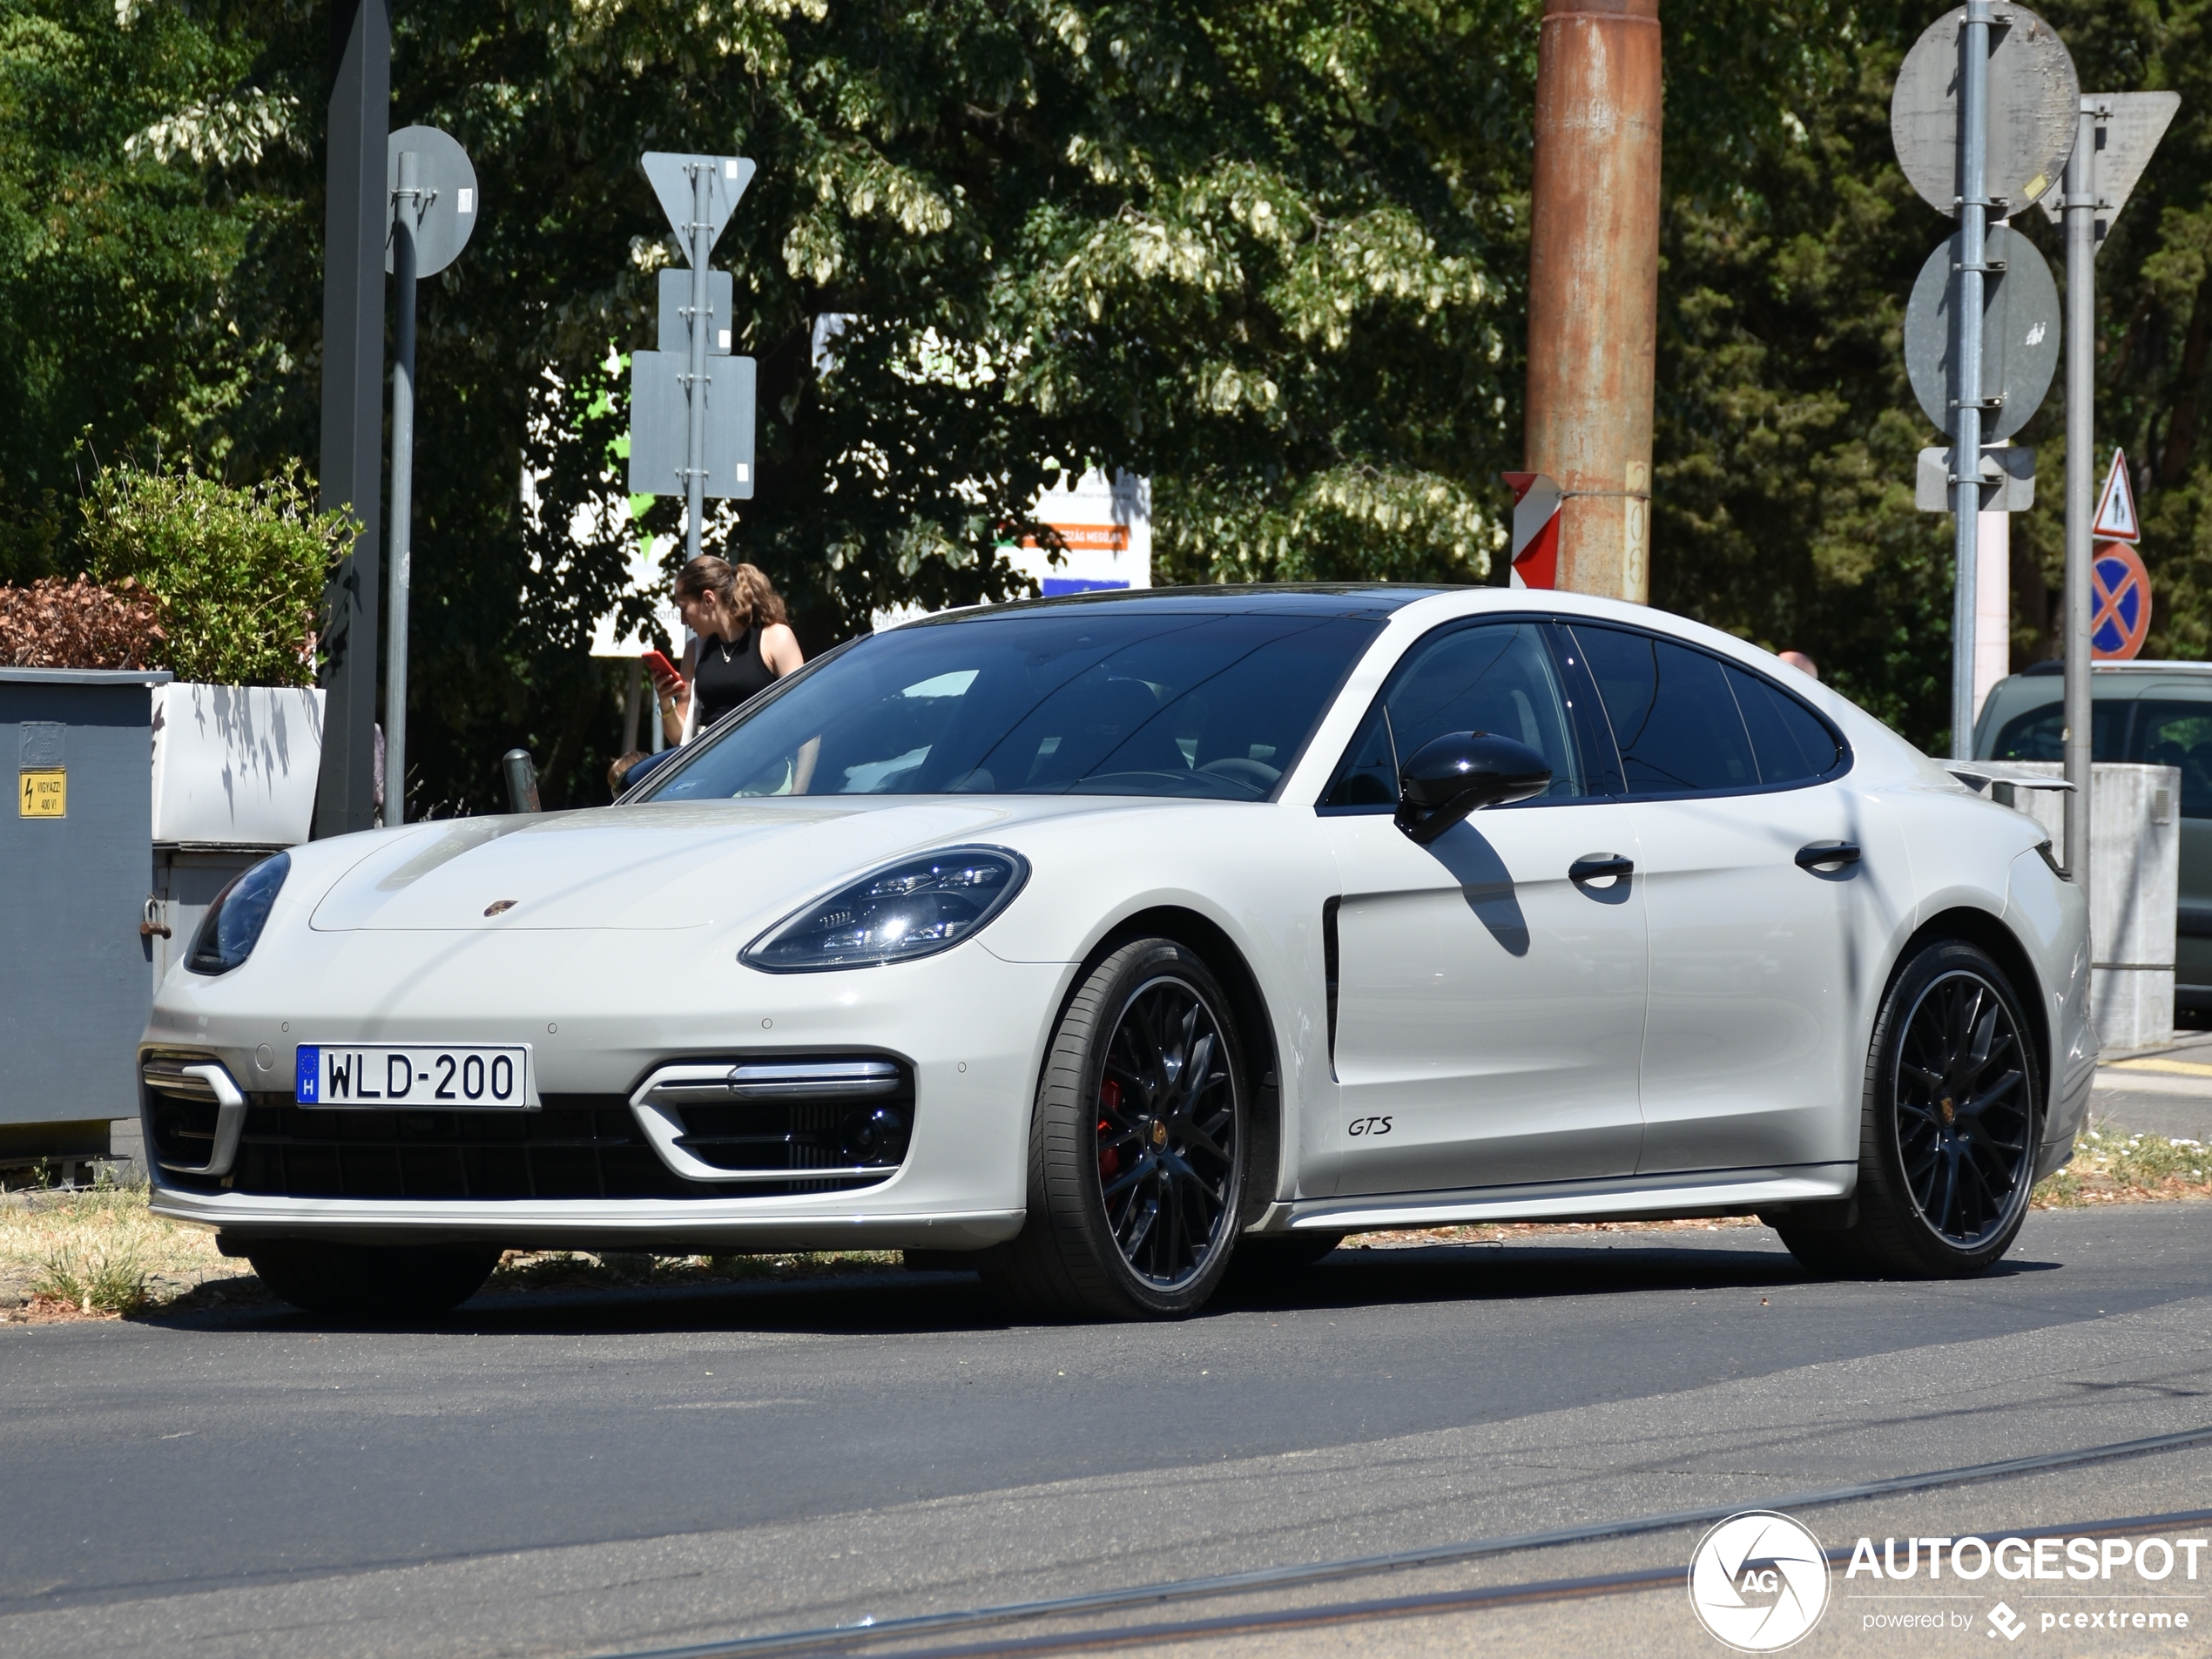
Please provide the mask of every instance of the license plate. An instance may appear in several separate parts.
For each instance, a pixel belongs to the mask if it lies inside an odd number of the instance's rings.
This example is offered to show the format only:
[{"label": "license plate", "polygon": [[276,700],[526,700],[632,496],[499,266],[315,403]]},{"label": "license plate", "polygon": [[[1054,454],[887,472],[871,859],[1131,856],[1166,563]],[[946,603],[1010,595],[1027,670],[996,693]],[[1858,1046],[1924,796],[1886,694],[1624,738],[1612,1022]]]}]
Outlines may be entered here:
[{"label": "license plate", "polygon": [[349,1046],[301,1044],[297,1050],[295,1102],[302,1106],[415,1109],[533,1109],[538,1106],[529,1045],[462,1047],[425,1044]]}]

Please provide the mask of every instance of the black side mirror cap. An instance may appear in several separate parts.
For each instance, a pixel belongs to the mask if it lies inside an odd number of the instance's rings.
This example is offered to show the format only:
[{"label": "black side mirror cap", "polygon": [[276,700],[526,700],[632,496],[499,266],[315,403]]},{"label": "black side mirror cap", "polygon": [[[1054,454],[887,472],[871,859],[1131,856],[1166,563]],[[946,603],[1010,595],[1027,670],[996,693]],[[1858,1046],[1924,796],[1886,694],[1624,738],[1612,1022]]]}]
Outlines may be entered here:
[{"label": "black side mirror cap", "polygon": [[1486,732],[1447,733],[1424,745],[1402,764],[1399,775],[1400,798],[1394,821],[1417,844],[1429,845],[1475,810],[1527,799],[1546,792],[1554,776],[1546,757],[1527,745]]}]

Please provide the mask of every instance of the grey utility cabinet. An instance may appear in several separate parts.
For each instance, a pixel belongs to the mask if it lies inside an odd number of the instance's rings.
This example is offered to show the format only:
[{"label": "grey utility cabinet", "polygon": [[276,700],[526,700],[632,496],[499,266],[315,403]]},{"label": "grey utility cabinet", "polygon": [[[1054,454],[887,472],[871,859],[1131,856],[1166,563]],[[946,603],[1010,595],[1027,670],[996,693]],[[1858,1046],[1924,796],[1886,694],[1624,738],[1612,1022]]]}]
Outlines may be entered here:
[{"label": "grey utility cabinet", "polygon": [[111,1120],[136,1114],[135,1049],[151,1009],[151,940],[143,931],[151,873],[151,687],[170,680],[166,671],[0,669],[0,752],[16,759],[16,803],[0,816],[0,1163],[106,1153]]}]

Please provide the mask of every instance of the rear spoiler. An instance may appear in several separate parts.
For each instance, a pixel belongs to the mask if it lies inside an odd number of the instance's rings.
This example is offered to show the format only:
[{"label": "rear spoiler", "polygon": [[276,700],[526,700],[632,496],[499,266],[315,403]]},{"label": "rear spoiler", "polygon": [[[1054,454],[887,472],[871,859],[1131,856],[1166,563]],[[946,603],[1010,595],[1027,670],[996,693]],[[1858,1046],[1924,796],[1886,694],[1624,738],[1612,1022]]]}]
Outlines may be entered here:
[{"label": "rear spoiler", "polygon": [[2076,786],[2063,778],[2021,765],[1993,761],[1956,760],[1940,763],[1950,774],[1977,792],[1987,792],[1994,802],[2009,806],[2015,806],[2015,792],[2019,789],[2070,792]]}]

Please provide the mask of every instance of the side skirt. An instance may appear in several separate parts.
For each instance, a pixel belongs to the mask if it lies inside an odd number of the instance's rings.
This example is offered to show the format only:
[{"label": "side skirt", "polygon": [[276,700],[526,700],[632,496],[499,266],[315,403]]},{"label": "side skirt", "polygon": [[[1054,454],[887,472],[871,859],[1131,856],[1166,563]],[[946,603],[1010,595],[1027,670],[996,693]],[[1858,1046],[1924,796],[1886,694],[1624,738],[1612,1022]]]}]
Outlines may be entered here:
[{"label": "side skirt", "polygon": [[1779,1206],[1848,1197],[1856,1184],[1856,1163],[1838,1163],[1764,1169],[1714,1171],[1405,1195],[1305,1201],[1290,1206],[1289,1231],[1347,1231],[1510,1221],[1606,1221],[1703,1217],[1745,1214]]}]

